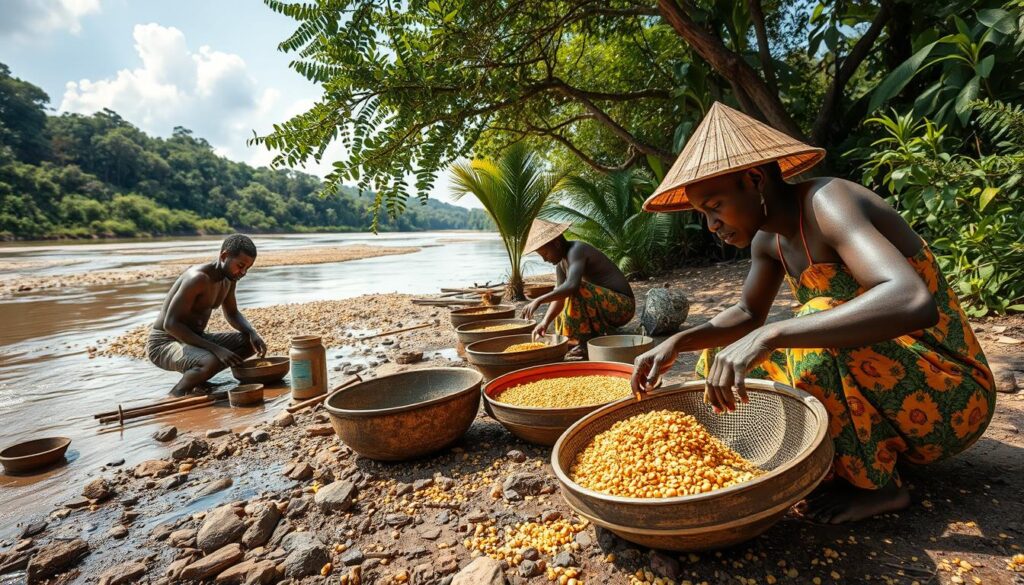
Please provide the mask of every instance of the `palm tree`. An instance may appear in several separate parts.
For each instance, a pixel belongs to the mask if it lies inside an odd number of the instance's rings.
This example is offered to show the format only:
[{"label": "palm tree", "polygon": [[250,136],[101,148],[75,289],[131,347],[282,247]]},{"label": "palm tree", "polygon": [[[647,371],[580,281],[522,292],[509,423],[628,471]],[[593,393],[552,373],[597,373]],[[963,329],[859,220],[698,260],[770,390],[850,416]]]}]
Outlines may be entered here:
[{"label": "palm tree", "polygon": [[576,176],[567,179],[558,204],[548,206],[540,215],[547,219],[570,222],[574,225],[569,232],[571,236],[591,244],[606,254],[628,276],[645,276],[659,271],[672,243],[675,224],[669,214],[643,212],[642,205],[645,196],[653,192],[655,185],[652,179],[644,174],[631,169],[610,174],[594,180]]},{"label": "palm tree", "polygon": [[547,202],[552,193],[559,189],[564,179],[564,173],[549,172],[538,154],[519,144],[511,146],[498,160],[477,160],[456,162],[451,168],[453,176],[453,197],[457,200],[470,192],[479,200],[498,228],[511,264],[509,287],[513,298],[523,301],[522,253],[533,221]]}]

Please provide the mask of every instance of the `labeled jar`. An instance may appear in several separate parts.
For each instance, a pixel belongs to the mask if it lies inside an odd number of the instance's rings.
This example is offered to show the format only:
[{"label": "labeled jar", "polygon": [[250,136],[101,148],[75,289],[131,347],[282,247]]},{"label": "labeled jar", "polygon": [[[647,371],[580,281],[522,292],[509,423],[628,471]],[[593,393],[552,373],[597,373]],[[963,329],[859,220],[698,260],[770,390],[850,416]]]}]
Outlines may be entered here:
[{"label": "labeled jar", "polygon": [[291,337],[289,354],[291,379],[291,391],[293,400],[305,400],[326,393],[327,389],[327,374],[326,351],[321,342],[321,336],[313,335]]}]

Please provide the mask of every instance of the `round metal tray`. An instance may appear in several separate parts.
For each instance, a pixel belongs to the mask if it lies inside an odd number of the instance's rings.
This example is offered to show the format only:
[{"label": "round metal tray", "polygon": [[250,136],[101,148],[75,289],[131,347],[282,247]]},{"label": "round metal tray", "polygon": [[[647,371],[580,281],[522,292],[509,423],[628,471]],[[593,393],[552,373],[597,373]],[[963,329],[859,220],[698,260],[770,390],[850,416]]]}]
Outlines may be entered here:
[{"label": "round metal tray", "polygon": [[[239,365],[231,368],[232,374],[235,378],[244,384],[265,384],[280,381],[290,370],[290,361],[288,357],[268,357],[258,358],[249,359]],[[271,362],[266,366],[255,366],[261,362]]]},{"label": "round metal tray", "polygon": [[[465,324],[479,321],[514,318],[515,314],[515,307],[512,305],[496,305],[490,306],[480,305],[461,309],[457,309],[450,311],[450,317],[453,327],[458,327]],[[491,311],[477,313],[484,310]]]},{"label": "round metal tray", "polygon": [[557,335],[549,335],[542,337],[548,347],[519,352],[503,353],[509,346],[532,341],[532,334],[523,334],[505,335],[473,343],[466,347],[466,356],[469,362],[484,375],[484,380],[488,381],[513,371],[537,365],[561,362],[568,350],[568,338]]}]

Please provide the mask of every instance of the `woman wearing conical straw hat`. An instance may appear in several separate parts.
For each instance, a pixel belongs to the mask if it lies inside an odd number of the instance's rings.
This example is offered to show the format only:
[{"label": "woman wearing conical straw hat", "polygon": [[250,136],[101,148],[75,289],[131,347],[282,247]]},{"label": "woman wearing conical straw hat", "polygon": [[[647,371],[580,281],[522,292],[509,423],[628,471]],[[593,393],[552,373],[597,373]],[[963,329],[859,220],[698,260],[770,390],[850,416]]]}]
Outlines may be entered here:
[{"label": "woman wearing conical straw hat", "polygon": [[[635,391],[647,391],[683,351],[703,351],[696,369],[706,380],[705,399],[718,411],[732,411],[747,401],[743,377],[770,379],[799,388],[818,398],[829,412],[829,433],[835,445],[834,479],[809,497],[800,507],[805,515],[820,522],[841,523],[901,509],[909,504],[909,494],[896,472],[897,463],[927,464],[962,452],[982,435],[995,410],[994,379],[955,293],[945,279],[927,244],[881,197],[856,183],[836,178],[818,178],[792,184],[784,179],[807,171],[824,157],[824,151],[807,145],[716,102],[655,192],[643,205],[647,211],[697,210],[705,215],[709,229],[729,245],[751,248],[752,262],[738,303],[704,324],[680,332],[637,359],[632,382]],[[802,305],[794,318],[766,324],[768,312],[784,279]]]},{"label": "woman wearing conical straw hat", "polygon": [[584,356],[586,352],[586,342],[593,337],[606,334],[628,322],[635,313],[634,293],[624,274],[608,257],[592,246],[584,242],[567,240],[564,234],[572,225],[535,219],[523,251],[524,255],[535,251],[547,262],[556,266],[556,288],[537,298],[524,308],[523,317],[530,319],[541,305],[551,303],[549,308],[534,330],[534,337],[545,335],[548,327],[553,321],[555,333],[566,337],[576,344],[573,353]]}]

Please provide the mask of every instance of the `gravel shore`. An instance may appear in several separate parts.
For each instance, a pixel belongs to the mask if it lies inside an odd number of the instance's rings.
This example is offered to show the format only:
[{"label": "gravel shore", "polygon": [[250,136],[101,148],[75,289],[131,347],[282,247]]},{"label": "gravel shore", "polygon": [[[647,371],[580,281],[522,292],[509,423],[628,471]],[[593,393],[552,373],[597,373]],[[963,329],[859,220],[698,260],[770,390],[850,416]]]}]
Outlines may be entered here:
[{"label": "gravel shore", "polygon": [[[167,260],[155,265],[146,267],[39,276],[24,272],[40,266],[29,263],[6,262],[11,271],[0,276],[0,299],[21,293],[58,288],[95,286],[170,279],[177,278],[187,265],[209,261],[213,256],[203,256]],[[329,248],[312,248],[263,252],[257,257],[256,268],[290,265],[298,265],[340,262],[389,255],[413,253],[419,251],[419,247],[393,247],[353,245]]]}]

